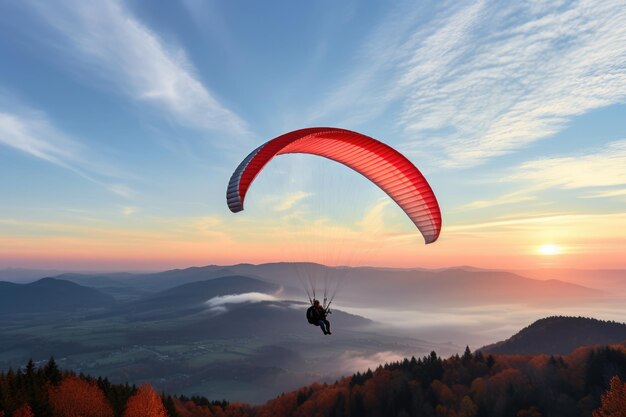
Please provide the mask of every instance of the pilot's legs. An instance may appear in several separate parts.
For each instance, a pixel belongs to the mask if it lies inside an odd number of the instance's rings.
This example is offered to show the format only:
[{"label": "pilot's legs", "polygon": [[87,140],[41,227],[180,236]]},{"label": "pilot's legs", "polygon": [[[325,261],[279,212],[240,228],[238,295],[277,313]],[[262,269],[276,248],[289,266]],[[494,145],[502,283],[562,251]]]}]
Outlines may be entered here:
[{"label": "pilot's legs", "polygon": [[327,329],[328,324],[329,324],[327,320],[320,320],[319,323],[319,325],[325,335],[329,333],[329,332]]}]

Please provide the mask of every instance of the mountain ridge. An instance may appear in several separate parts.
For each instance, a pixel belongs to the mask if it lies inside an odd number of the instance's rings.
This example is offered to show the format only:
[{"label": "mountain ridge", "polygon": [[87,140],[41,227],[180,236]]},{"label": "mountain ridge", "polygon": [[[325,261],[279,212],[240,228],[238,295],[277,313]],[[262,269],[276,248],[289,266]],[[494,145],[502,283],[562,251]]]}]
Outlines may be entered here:
[{"label": "mountain ridge", "polygon": [[87,310],[111,307],[116,302],[113,297],[93,288],[80,285],[70,281],[49,277],[25,284],[20,284],[0,280],[0,313],[7,314],[28,314],[48,312],[68,312],[78,310]]},{"label": "mountain ridge", "polygon": [[536,321],[505,340],[482,347],[480,350],[486,353],[513,354],[567,354],[582,346],[608,344],[626,342],[626,324],[613,321],[606,321],[584,317],[558,316],[550,316]]},{"label": "mountain ridge", "polygon": [[336,282],[342,281],[340,298],[351,304],[368,304],[384,307],[384,299],[394,299],[398,305],[468,305],[521,303],[558,305],[564,302],[606,298],[612,295],[605,287],[600,289],[556,278],[550,279],[536,279],[513,272],[481,269],[461,266],[434,269],[416,268],[391,268],[366,266],[350,267],[346,266],[332,267],[314,263],[275,262],[259,264],[242,263],[231,265],[212,265],[173,269],[154,273],[62,274],[56,278],[69,280],[84,286],[94,287],[120,300],[131,300],[187,283],[201,281],[229,275],[242,275],[259,279],[283,286],[287,294],[298,298],[303,292],[300,281],[316,280],[320,282],[329,279]]}]

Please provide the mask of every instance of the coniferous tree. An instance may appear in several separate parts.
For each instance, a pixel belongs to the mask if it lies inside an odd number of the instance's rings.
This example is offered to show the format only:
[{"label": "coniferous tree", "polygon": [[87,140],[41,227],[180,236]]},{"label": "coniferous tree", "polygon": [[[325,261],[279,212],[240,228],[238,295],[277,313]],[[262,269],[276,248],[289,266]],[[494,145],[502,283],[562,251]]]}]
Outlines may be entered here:
[{"label": "coniferous tree", "polygon": [[163,402],[166,409],[169,417],[179,417],[179,415],[176,409],[176,408],[173,397],[171,395],[167,395],[163,394]]},{"label": "coniferous tree", "polygon": [[46,379],[52,383],[53,385],[57,385],[61,380],[62,376],[60,371],[53,356],[51,357],[47,364],[44,368],[44,372]]},{"label": "coniferous tree", "polygon": [[473,356],[470,349],[469,348],[467,345],[463,355],[461,359],[464,365],[468,365],[473,359]]}]

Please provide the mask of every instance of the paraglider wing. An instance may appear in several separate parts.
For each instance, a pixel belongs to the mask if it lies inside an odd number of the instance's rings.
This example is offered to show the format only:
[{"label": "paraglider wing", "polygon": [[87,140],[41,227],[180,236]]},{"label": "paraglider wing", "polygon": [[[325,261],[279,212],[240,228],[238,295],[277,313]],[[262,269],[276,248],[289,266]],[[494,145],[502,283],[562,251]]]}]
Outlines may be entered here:
[{"label": "paraglider wing", "polygon": [[303,153],[321,156],[343,164],[360,173],[378,186],[398,204],[421,232],[427,244],[437,240],[441,227],[441,215],[438,203],[430,186],[424,177],[411,161],[391,147],[373,138],[348,130],[336,128],[308,128],[287,133],[269,141],[253,151],[244,159],[231,176],[227,192],[227,202],[231,211],[236,213],[243,210],[246,193],[256,177],[270,160],[279,155],[293,153]]}]

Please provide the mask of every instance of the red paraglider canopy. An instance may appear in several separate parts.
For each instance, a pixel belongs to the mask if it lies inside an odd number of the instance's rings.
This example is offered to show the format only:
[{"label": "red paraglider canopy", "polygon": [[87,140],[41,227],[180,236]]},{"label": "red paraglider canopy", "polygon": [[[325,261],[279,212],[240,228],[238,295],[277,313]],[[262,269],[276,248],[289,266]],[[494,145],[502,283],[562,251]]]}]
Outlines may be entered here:
[{"label": "red paraglider canopy", "polygon": [[442,222],[439,206],[431,187],[415,165],[399,152],[387,145],[375,139],[349,130],[325,127],[317,127],[298,130],[284,134],[265,143],[250,153],[240,164],[231,177],[227,191],[227,202],[232,213],[242,211],[246,194],[251,184],[267,163],[277,155],[293,153],[303,153],[321,156],[343,164],[360,173],[378,186],[400,206],[421,232],[427,244],[436,241],[439,236]]}]

